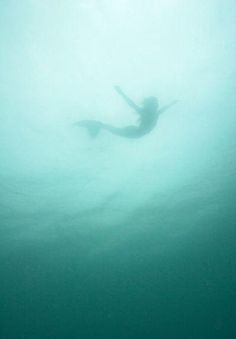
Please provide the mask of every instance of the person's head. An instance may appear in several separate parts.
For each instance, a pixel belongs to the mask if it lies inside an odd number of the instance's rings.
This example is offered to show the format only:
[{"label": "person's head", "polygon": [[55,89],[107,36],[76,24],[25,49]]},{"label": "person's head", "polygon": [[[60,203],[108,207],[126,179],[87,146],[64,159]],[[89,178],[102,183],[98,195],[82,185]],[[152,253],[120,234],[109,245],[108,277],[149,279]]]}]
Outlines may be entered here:
[{"label": "person's head", "polygon": [[144,108],[149,109],[155,109],[155,111],[158,107],[158,101],[156,97],[152,96],[150,97],[148,97],[144,98],[143,102],[142,103]]}]

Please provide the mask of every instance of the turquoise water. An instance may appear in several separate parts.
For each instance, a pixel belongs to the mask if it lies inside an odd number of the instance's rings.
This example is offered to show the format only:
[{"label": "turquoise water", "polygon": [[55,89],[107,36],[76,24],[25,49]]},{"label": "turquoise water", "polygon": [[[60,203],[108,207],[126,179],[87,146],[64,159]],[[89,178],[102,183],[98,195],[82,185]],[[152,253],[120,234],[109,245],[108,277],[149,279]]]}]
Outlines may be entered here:
[{"label": "turquoise water", "polygon": [[[0,156],[0,339],[94,338],[115,339],[170,339],[232,339],[236,337],[235,317],[236,313],[236,227],[235,197],[236,191],[235,130],[236,126],[235,77],[235,34],[236,2],[231,0],[208,0],[201,2],[194,0],[112,0],[40,0],[0,0],[0,74],[1,79]],[[86,131],[73,125],[77,120],[96,119],[117,127],[136,124],[137,116],[114,91],[114,85],[120,85],[138,105],[146,96],[157,96],[161,107],[176,99],[177,104],[160,116],[157,127],[140,139],[121,138],[103,130],[96,138],[90,138]]]}]

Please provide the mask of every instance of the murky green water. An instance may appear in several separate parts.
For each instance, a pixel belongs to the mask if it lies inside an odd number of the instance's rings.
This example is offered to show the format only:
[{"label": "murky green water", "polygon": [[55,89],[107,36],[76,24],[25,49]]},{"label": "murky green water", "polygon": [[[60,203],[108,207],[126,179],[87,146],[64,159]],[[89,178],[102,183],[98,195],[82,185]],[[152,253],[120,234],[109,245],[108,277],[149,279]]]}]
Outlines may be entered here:
[{"label": "murky green water", "polygon": [[[236,3],[231,0],[208,0],[201,2],[194,0],[95,0],[0,0],[0,7],[0,90],[0,191],[0,339],[47,339],[51,338],[102,339],[232,339],[236,337],[235,317],[236,313],[236,231],[235,199],[236,191],[235,130],[236,126],[235,77],[235,31]],[[149,134],[137,139],[120,138],[104,130],[95,138],[90,138],[85,129],[73,125],[77,120],[94,119],[118,127],[136,124],[137,116],[115,92],[113,85],[119,85],[139,105],[146,96],[157,96],[161,107],[176,99],[177,104],[160,116],[157,126]]]}]

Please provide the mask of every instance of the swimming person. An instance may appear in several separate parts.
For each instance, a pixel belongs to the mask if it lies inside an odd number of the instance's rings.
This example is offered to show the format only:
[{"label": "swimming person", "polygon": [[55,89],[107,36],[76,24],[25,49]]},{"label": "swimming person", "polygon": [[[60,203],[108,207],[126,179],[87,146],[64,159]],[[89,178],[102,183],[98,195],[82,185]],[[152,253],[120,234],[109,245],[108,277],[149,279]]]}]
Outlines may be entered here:
[{"label": "swimming person", "polygon": [[159,115],[178,102],[174,101],[167,105],[159,109],[158,101],[156,97],[151,96],[144,99],[141,106],[136,105],[122,90],[118,85],[114,87],[117,92],[134,111],[138,114],[139,118],[139,124],[135,126],[135,125],[128,126],[123,128],[115,127],[111,125],[102,123],[102,122],[94,120],[83,120],[74,124],[88,129],[89,135],[93,137],[97,136],[102,129],[108,131],[113,134],[123,137],[128,138],[138,138],[143,136],[148,133],[156,126]]}]

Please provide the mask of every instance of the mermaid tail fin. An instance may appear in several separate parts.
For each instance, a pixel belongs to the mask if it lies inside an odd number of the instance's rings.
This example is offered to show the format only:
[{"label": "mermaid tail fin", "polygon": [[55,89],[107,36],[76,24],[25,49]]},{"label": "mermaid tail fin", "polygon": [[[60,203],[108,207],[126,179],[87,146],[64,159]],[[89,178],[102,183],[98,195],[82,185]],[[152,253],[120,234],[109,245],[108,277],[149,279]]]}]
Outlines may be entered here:
[{"label": "mermaid tail fin", "polygon": [[75,124],[81,127],[83,127],[87,128],[89,135],[94,138],[95,137],[98,135],[102,127],[102,123],[98,121],[92,120],[84,120],[77,123]]}]

